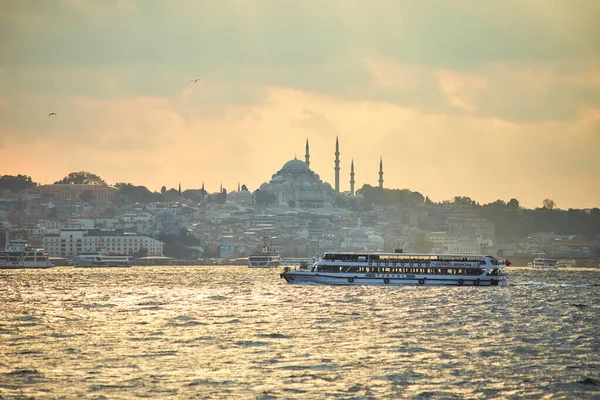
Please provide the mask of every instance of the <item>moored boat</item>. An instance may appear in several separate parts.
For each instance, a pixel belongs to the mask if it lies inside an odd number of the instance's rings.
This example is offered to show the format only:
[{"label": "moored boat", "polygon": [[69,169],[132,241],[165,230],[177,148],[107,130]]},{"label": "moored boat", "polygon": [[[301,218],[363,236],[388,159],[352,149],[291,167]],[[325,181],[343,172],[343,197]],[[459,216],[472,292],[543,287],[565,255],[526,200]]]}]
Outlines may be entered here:
[{"label": "moored boat", "polygon": [[21,239],[16,239],[10,241],[4,250],[0,252],[0,269],[18,269],[41,268],[49,268],[54,267],[47,254],[41,249],[34,248],[28,245],[26,241]]},{"label": "moored boat", "polygon": [[419,285],[438,286],[442,285],[473,286],[505,286],[507,275],[503,267],[511,265],[509,261],[500,260],[493,256],[471,255],[461,255],[394,253],[366,253],[328,252],[320,259],[314,263],[311,269],[294,269],[287,267],[280,276],[290,283],[298,284],[307,283],[337,285]]},{"label": "moored boat", "polygon": [[268,250],[266,239],[261,250],[253,253],[248,256],[248,268],[273,268],[281,266],[281,258],[279,252]]},{"label": "moored boat", "polygon": [[557,267],[557,260],[555,259],[537,257],[539,258],[534,258],[533,262],[532,262],[531,266],[535,268],[552,269],[556,269]]},{"label": "moored boat", "polygon": [[124,255],[113,255],[101,252],[95,253],[80,253],[73,261],[74,267],[132,267],[132,260],[130,256]]}]

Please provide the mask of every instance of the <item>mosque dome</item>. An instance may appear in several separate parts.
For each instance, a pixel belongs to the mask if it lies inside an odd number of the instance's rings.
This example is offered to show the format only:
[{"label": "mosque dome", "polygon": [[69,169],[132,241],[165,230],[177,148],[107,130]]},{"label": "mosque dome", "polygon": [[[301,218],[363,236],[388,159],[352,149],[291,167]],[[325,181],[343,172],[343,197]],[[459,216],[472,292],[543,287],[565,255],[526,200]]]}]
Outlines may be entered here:
[{"label": "mosque dome", "polygon": [[348,232],[348,237],[352,238],[353,239],[368,239],[369,235],[367,230],[363,228],[355,228]]},{"label": "mosque dome", "polygon": [[285,172],[293,170],[307,170],[308,172],[309,168],[308,165],[304,162],[300,160],[296,159],[294,159],[289,161],[284,164],[281,171]]},{"label": "mosque dome", "polygon": [[313,187],[310,182],[303,182],[302,185],[302,189],[305,190],[312,190],[313,188]]},{"label": "mosque dome", "polygon": [[169,210],[165,209],[164,209],[160,211],[155,215],[155,220],[160,221],[168,221],[175,220],[176,218],[175,213]]},{"label": "mosque dome", "polygon": [[269,183],[265,182],[261,184],[259,189],[265,191],[265,190],[269,190],[271,189],[271,185]]},{"label": "mosque dome", "polygon": [[370,235],[368,238],[368,243],[369,247],[375,249],[379,249],[383,248],[384,244],[384,240],[381,236],[377,235]]}]

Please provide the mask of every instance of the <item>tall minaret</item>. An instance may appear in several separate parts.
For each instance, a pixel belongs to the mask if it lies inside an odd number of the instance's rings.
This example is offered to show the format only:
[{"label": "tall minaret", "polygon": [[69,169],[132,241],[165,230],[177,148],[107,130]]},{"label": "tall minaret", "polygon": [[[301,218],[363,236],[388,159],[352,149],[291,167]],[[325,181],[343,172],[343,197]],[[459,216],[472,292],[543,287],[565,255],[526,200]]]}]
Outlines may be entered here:
[{"label": "tall minaret", "polygon": [[306,142],[306,146],[305,163],[306,163],[308,167],[310,167],[310,163],[309,158],[310,160],[309,147],[309,143],[307,138]]},{"label": "tall minaret", "polygon": [[238,182],[238,188],[237,192],[239,193],[241,189],[240,188],[240,182]]},{"label": "tall minaret", "polygon": [[178,192],[181,197],[181,192],[182,194],[181,189],[181,182],[179,182]]},{"label": "tall minaret", "polygon": [[380,158],[380,162],[379,177],[379,188],[382,189],[383,187],[383,169],[382,158]]},{"label": "tall minaret", "polygon": [[351,196],[354,196],[355,193],[354,188],[355,181],[354,178],[355,172],[354,174],[354,169],[353,158],[351,162],[350,182],[350,192]]},{"label": "tall minaret", "polygon": [[219,193],[223,193],[223,188],[222,181],[220,185],[220,189]]},{"label": "tall minaret", "polygon": [[205,201],[205,194],[206,194],[204,182],[203,180],[202,185],[202,189],[201,187],[202,193],[202,203],[206,202]]},{"label": "tall minaret", "polygon": [[336,135],[336,139],[335,164],[335,168],[334,166],[335,174],[335,192],[339,194],[339,169],[340,171],[339,164],[340,160],[339,159],[339,154],[340,156],[339,149],[339,145],[338,138]]}]

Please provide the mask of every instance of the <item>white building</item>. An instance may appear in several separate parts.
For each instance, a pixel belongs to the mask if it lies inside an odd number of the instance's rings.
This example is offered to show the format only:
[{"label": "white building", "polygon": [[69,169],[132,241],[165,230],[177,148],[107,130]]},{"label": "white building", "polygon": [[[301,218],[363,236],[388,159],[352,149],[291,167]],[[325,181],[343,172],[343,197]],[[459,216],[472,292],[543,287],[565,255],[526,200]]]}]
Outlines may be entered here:
[{"label": "white building", "polygon": [[155,239],[146,236],[142,236],[132,233],[126,233],[118,231],[92,230],[61,230],[59,234],[47,235],[43,237],[42,242],[43,247],[49,256],[62,257],[72,257],[82,253],[91,253],[99,251],[103,251],[115,254],[132,254],[137,252],[142,248],[147,248],[149,256],[163,256],[163,243]]},{"label": "white building", "polygon": [[481,245],[483,240],[480,238],[469,236],[454,235],[448,232],[430,232],[428,236],[430,241],[434,243],[434,248],[432,252],[450,254],[481,254]]}]

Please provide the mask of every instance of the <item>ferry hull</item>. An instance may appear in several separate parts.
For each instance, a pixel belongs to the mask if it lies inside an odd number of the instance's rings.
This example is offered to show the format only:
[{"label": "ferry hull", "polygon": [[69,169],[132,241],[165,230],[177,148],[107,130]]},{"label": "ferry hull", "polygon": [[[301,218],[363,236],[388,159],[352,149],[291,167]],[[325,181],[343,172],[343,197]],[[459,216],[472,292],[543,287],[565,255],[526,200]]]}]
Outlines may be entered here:
[{"label": "ferry hull", "polygon": [[275,261],[277,262],[267,262],[269,263],[261,262],[249,262],[248,265],[249,268],[276,268],[280,266],[280,261]]},{"label": "ferry hull", "polygon": [[74,263],[74,267],[81,268],[109,268],[107,267],[115,268],[119,268],[132,267],[132,264],[123,264],[103,262],[93,262],[85,260],[81,261],[77,261]]},{"label": "ferry hull", "polygon": [[306,271],[286,271],[280,275],[287,283],[295,284],[351,285],[390,286],[403,286],[407,285],[426,286],[506,286],[506,276],[502,275],[498,276],[450,276],[435,275],[421,276],[417,275],[411,276],[396,276],[384,274],[379,274],[379,276],[364,276],[353,274],[347,274],[341,273],[337,274],[317,273]]}]

